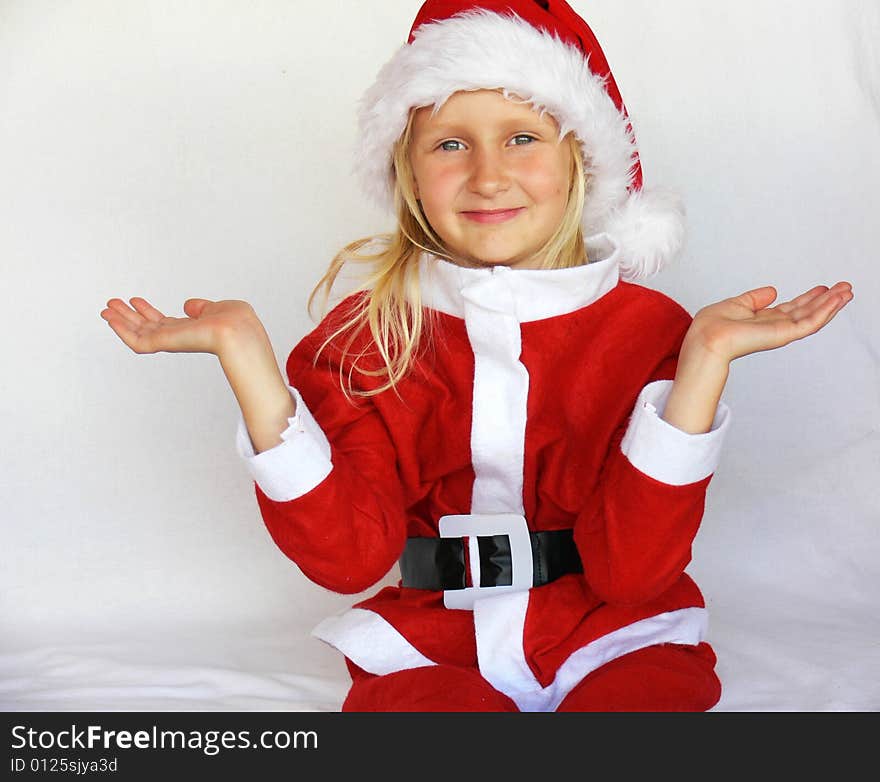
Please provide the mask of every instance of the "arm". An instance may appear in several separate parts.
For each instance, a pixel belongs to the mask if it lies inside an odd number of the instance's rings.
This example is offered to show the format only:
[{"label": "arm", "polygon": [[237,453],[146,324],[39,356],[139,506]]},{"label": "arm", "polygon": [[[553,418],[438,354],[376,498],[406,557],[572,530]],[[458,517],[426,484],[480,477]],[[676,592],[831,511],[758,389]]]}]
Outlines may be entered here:
[{"label": "arm", "polygon": [[312,360],[327,331],[326,322],[293,349],[286,364],[290,386],[284,392],[296,400],[296,415],[281,434],[281,443],[257,454],[240,422],[237,446],[251,473],[261,516],[275,544],[314,582],[333,591],[349,594],[363,591],[387,574],[401,554],[406,538],[406,517],[396,451],[383,421],[370,399],[347,400],[339,386],[340,359],[336,348],[325,349],[316,367]]},{"label": "arm", "polygon": [[202,352],[217,355],[241,409],[244,432],[240,432],[237,444],[253,475],[258,503],[268,530],[279,547],[316,583],[338,592],[351,593],[364,590],[387,574],[402,550],[406,535],[402,495],[396,468],[396,455],[382,421],[371,404],[349,405],[338,386],[339,362],[325,361],[320,369],[311,365],[315,347],[322,341],[319,331],[294,349],[287,363],[288,377],[296,383],[316,415],[305,404],[297,405],[275,361],[269,338],[248,302],[189,299],[184,303],[185,318],[166,317],[144,299],[135,297],[129,306],[119,299],[111,299],[101,314],[120,339],[137,354],[161,352]]},{"label": "arm", "polygon": [[657,367],[637,402],[633,415],[615,434],[597,492],[576,528],[576,538],[584,560],[586,578],[597,594],[608,603],[637,604],[658,596],[681,576],[691,557],[691,547],[702,517],[706,493],[729,418],[727,409],[720,400],[732,359],[759,350],[768,350],[820,330],[852,297],[845,282],[829,290],[822,286],[772,310],[765,309],[775,296],[773,289],[762,289],[704,308],[691,322],[677,348]]},{"label": "arm", "polygon": [[271,344],[258,320],[251,328],[232,332],[225,340],[218,356],[221,366],[239,404],[255,453],[263,452],[282,443],[281,434],[288,428],[288,420],[296,415],[296,405],[279,370]]},{"label": "arm", "polygon": [[110,299],[101,314],[120,339],[138,355],[160,352],[191,353],[207,353],[216,355],[242,411],[255,448],[261,452],[281,442],[281,433],[287,428],[287,419],[295,415],[295,407],[276,362],[268,335],[252,307],[245,301],[232,300],[215,302],[203,299],[189,299],[184,304],[185,318],[167,317],[143,298],[133,297],[129,308],[121,299]]},{"label": "arm", "polygon": [[583,560],[585,576],[593,591],[607,604],[638,605],[655,599],[672,587],[681,577],[692,556],[692,545],[702,520],[707,490],[720,456],[723,440],[731,422],[728,408],[720,401],[708,433],[689,434],[671,425],[662,417],[672,390],[678,366],[677,345],[646,378],[630,415],[617,429],[610,442],[603,468],[593,492],[575,526],[575,539]]},{"label": "arm", "polygon": [[773,287],[763,287],[706,307],[698,312],[685,338],[675,379],[663,416],[664,420],[684,431],[694,434],[708,432],[728,376],[730,363],[737,358],[756,352],[774,349],[814,334],[826,325],[853,298],[850,283],[840,282],[832,288],[818,286],[790,301],[769,309],[777,295]]}]

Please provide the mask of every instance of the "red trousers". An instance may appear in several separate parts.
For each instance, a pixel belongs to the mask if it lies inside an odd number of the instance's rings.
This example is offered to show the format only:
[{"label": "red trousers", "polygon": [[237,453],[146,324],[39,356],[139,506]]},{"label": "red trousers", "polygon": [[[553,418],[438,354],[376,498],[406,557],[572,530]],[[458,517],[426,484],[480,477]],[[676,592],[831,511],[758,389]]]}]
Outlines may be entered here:
[{"label": "red trousers", "polygon": [[[697,646],[666,644],[648,647],[614,659],[592,672],[573,688],[556,710],[562,712],[699,712],[708,710],[719,701],[721,685],[714,671],[716,659],[710,645],[703,643]],[[354,682],[342,707],[343,712],[515,712],[519,710],[511,699],[491,686],[474,667],[468,669],[442,665],[415,668],[380,676],[369,674],[345,659]]]}]

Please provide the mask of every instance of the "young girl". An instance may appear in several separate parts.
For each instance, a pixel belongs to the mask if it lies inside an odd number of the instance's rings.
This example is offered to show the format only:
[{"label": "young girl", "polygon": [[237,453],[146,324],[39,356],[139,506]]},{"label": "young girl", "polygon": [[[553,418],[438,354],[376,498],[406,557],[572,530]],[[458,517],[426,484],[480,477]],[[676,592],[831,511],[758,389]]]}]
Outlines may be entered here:
[{"label": "young girl", "polygon": [[237,446],[253,475],[258,506],[275,543],[316,583],[335,592],[358,593],[378,582],[399,560],[401,581],[318,626],[314,634],[344,653],[353,683],[342,709],[356,711],[513,711],[708,710],[720,697],[703,598],[685,570],[730,416],[721,396],[732,360],[806,337],[824,327],[853,297],[849,283],[816,287],[774,308],[775,289],[762,287],[705,307],[693,318],[668,297],[634,282],[660,269],[681,247],[684,217],[674,196],[643,189],[638,154],[624,104],[598,43],[584,21],[563,0],[428,0],[417,14],[409,40],[383,68],[362,102],[357,166],[368,192],[395,209],[398,223],[395,234],[352,243],[340,253],[317,288],[328,295],[345,262],[369,263],[370,276],[363,288],[348,296],[291,352],[282,377],[265,330],[247,302],[188,299],[184,318],[167,318],[143,299],[111,300],[101,315],[134,352],[208,352],[217,355],[242,410]]}]

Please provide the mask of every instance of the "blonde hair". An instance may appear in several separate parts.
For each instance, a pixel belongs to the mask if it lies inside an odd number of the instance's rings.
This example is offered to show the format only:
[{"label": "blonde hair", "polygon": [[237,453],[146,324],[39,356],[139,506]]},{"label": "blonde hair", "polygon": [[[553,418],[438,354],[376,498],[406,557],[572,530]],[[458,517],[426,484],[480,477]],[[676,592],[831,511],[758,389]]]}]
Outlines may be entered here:
[{"label": "blonde hair", "polygon": [[[347,398],[373,396],[390,389],[397,391],[397,385],[409,371],[423,348],[431,342],[432,328],[431,311],[422,307],[419,283],[419,256],[424,251],[452,261],[451,256],[429,224],[415,195],[414,178],[409,156],[415,110],[411,110],[406,127],[393,149],[394,201],[398,228],[392,233],[362,238],[347,245],[336,255],[308,298],[310,314],[317,297],[323,291],[322,310],[326,310],[332,288],[344,266],[349,262],[371,266],[371,272],[351,294],[362,293],[348,318],[331,333],[317,349],[314,360],[316,364],[322,351],[333,342],[344,337],[339,365],[340,385]],[[571,131],[560,143],[567,143],[571,152],[570,184],[566,209],[556,231],[533,257],[543,257],[542,269],[568,268],[588,263],[581,222],[587,184],[581,145]],[[367,377],[385,377],[385,382],[373,390],[356,390],[352,381],[354,373]],[[373,350],[369,345],[353,356],[352,345],[367,326],[372,336]],[[382,365],[380,369],[367,369],[362,361],[377,351]],[[352,357],[346,378],[343,372],[345,357]],[[368,246],[379,242],[381,249],[370,252]]]}]

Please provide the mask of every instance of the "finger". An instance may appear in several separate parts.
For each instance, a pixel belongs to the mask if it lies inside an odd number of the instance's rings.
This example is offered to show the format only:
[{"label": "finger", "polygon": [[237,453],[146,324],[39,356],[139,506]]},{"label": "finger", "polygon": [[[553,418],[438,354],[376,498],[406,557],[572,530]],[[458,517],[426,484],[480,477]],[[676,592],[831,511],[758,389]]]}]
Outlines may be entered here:
[{"label": "finger", "polygon": [[845,296],[851,297],[851,293],[834,289],[828,289],[801,305],[791,309],[788,316],[795,321],[799,321],[807,319],[813,318],[817,312],[824,311],[837,303]]},{"label": "finger", "polygon": [[185,314],[192,318],[200,318],[206,305],[213,303],[209,300],[198,298],[192,298],[185,301],[183,307]]},{"label": "finger", "polygon": [[838,299],[836,308],[831,316],[833,317],[851,302],[854,298],[853,293],[849,290],[838,294],[837,299]]},{"label": "finger", "polygon": [[824,293],[829,292],[837,294],[847,293],[851,293],[852,289],[851,283],[844,281],[840,281],[830,288],[825,285],[820,285],[813,288],[789,302],[777,306],[775,309],[787,313],[795,309],[808,303]]},{"label": "finger", "polygon": [[820,317],[817,312],[818,326],[810,333],[815,333],[828,325],[847,304],[851,301],[853,297],[851,293],[843,293],[831,298],[827,305],[821,309],[822,314]]},{"label": "finger", "polygon": [[101,313],[107,322],[109,326],[124,344],[137,353],[149,352],[144,350],[141,344],[140,334],[129,326],[119,315],[111,310],[106,310]]},{"label": "finger", "polygon": [[157,322],[165,318],[164,314],[150,304],[144,299],[140,297],[134,297],[130,299],[131,304],[138,313],[151,322]]},{"label": "finger", "polygon": [[119,299],[112,299],[107,302],[108,311],[114,314],[122,322],[133,328],[137,327],[143,323],[144,319],[140,314],[133,310],[123,301]]},{"label": "finger", "polygon": [[813,288],[797,297],[774,308],[778,311],[787,314],[800,307],[804,306],[818,297],[828,290],[827,286],[821,285]]},{"label": "finger", "polygon": [[765,286],[745,292],[733,300],[748,307],[754,312],[764,309],[770,305],[775,300],[778,295],[776,289],[772,286]]},{"label": "finger", "polygon": [[853,296],[851,292],[847,291],[842,292],[828,291],[796,314],[792,313],[793,321],[797,331],[801,335],[795,338],[799,339],[817,332],[825,326],[852,300]]}]

